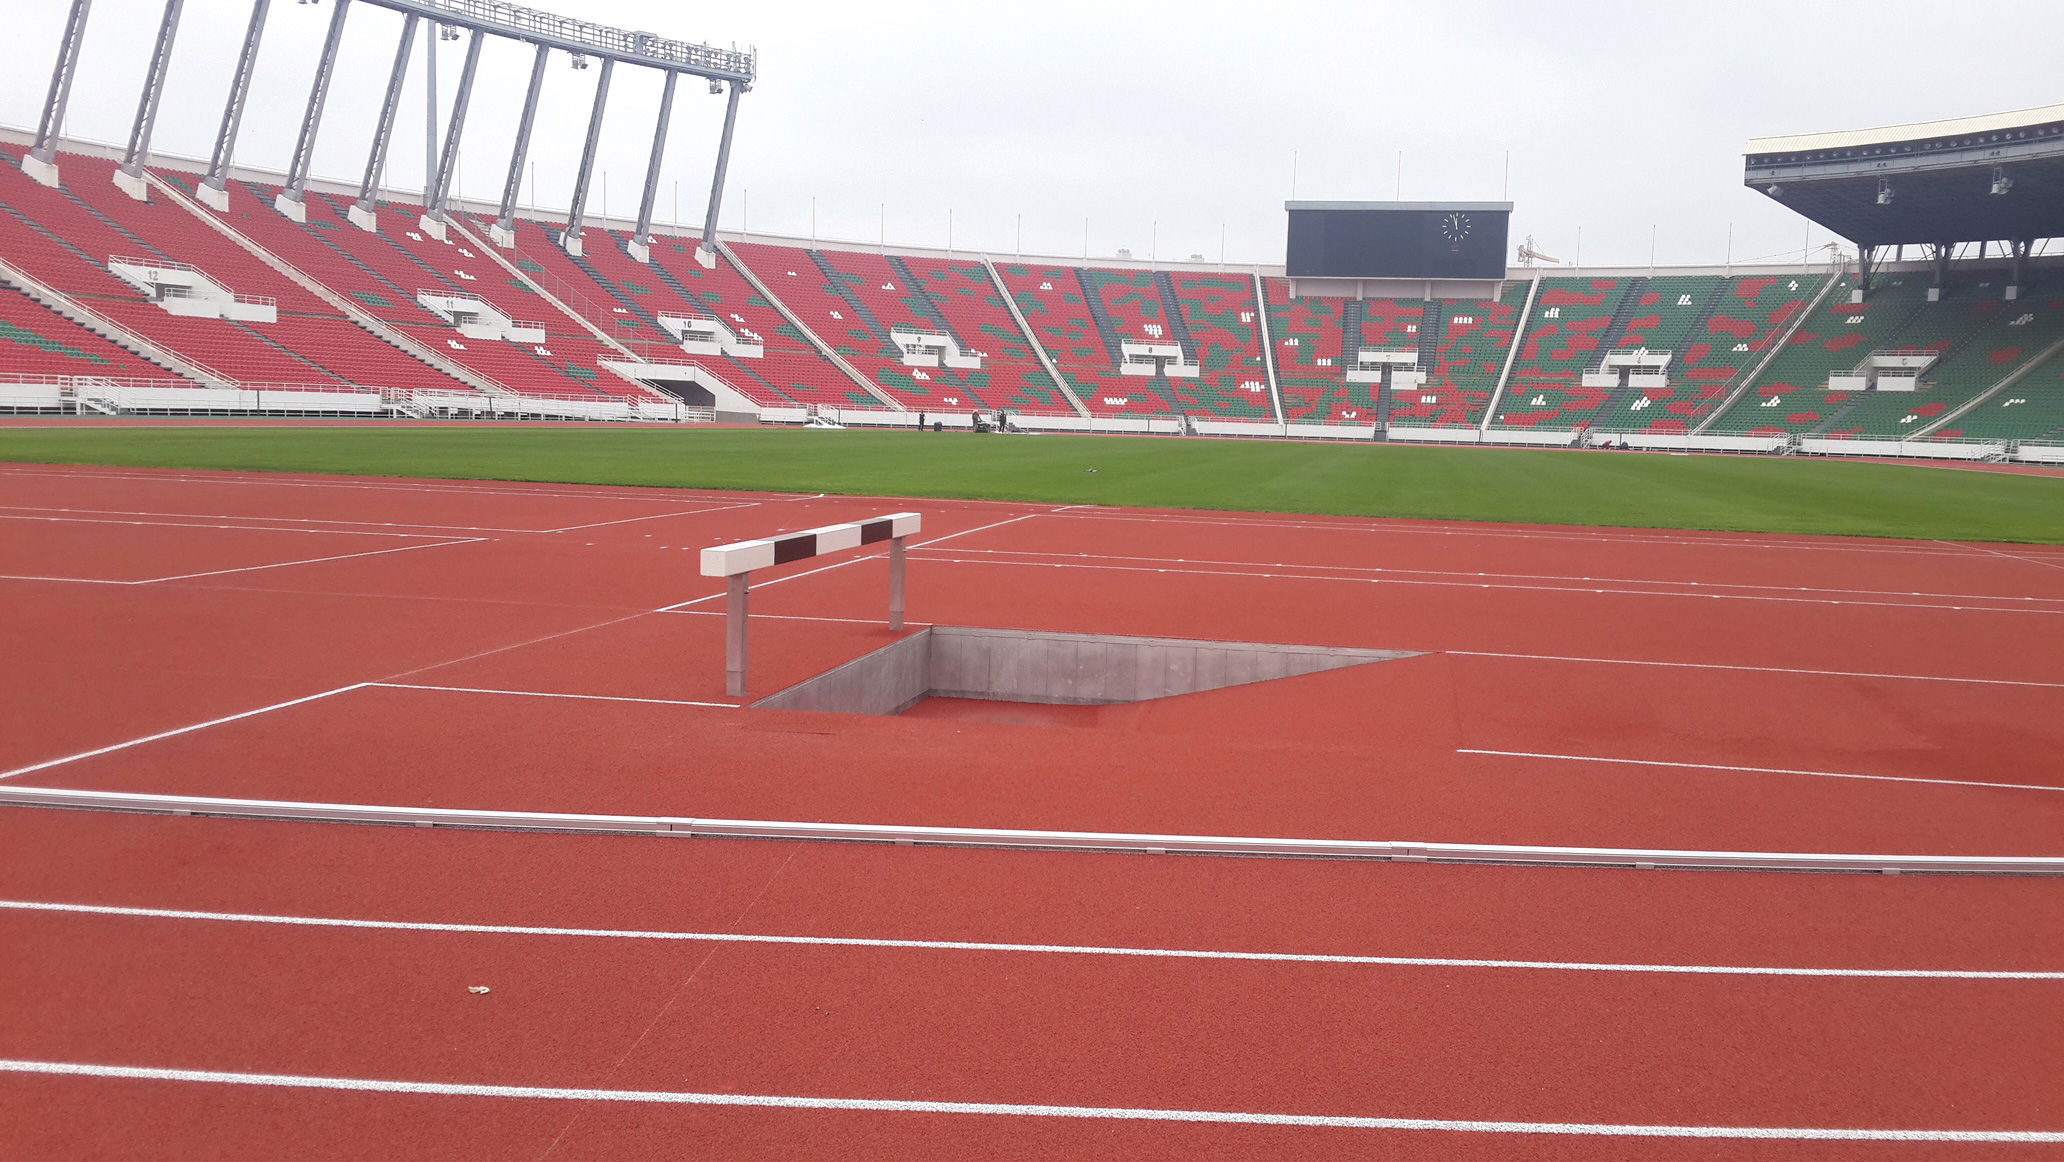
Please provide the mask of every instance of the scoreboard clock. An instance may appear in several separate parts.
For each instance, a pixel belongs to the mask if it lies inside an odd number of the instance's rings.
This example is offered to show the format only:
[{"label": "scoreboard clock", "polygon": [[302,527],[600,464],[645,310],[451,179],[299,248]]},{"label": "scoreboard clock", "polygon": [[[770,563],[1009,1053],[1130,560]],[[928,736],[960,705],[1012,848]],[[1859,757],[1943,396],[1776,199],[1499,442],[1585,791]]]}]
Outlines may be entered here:
[{"label": "scoreboard clock", "polygon": [[1291,278],[1497,280],[1505,277],[1511,203],[1349,202],[1288,202],[1289,228],[1285,271]]}]

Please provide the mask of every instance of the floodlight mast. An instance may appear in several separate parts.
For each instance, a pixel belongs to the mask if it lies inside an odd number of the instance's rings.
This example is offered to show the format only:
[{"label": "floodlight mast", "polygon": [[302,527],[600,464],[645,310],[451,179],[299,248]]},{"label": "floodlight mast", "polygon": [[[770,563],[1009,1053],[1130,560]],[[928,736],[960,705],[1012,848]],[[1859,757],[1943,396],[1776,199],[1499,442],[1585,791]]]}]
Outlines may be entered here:
[{"label": "floodlight mast", "polygon": [[751,83],[756,75],[756,53],[668,39],[646,32],[619,29],[495,0],[363,0],[402,13],[414,13],[448,25],[456,25],[573,53],[616,60],[625,64],[659,68],[713,79]]},{"label": "floodlight mast", "polygon": [[[712,242],[741,94],[749,90],[757,74],[757,53],[663,38],[653,33],[614,28],[497,0],[359,0],[405,16],[358,198],[348,212],[349,221],[366,230],[376,229],[375,203],[416,26],[426,20],[457,39],[462,29],[471,34],[442,146],[430,152],[421,228],[442,240],[446,235],[446,209],[483,42],[492,35],[533,45],[536,51],[507,181],[491,232],[497,245],[513,246],[516,195],[536,113],[545,62],[553,49],[569,53],[577,69],[598,56],[602,67],[562,244],[578,257],[588,181],[593,168],[612,67],[617,63],[661,70],[667,76],[630,249],[633,258],[648,262],[653,205],[677,81],[683,73],[706,79],[713,94],[729,92],[698,260],[713,265]],[[26,175],[46,185],[57,185],[57,148],[91,0],[73,0],[34,143],[21,164]],[[282,214],[303,221],[302,196],[351,0],[334,0],[328,30],[318,58],[286,182],[274,205]],[[164,11],[127,148],[114,181],[133,196],[145,200],[151,136],[184,0],[164,0]],[[255,0],[210,162],[201,184],[201,200],[219,212],[228,210],[227,176],[271,0]]]},{"label": "floodlight mast", "polygon": [[[507,179],[490,236],[497,245],[512,246],[515,241],[515,209],[522,168],[528,152],[544,62],[554,48],[573,55],[576,67],[585,67],[587,58],[600,57],[602,66],[566,226],[559,236],[560,244],[577,258],[581,253],[586,196],[614,63],[661,69],[667,76],[629,253],[639,262],[649,261],[650,225],[676,82],[683,73],[707,79],[716,93],[728,84],[729,99],[712,182],[709,222],[698,258],[709,263],[709,240],[720,201],[735,123],[738,96],[749,89],[757,74],[757,53],[662,38],[653,33],[620,29],[496,0],[362,0],[367,3],[449,26],[471,29],[476,37],[491,35],[527,42],[537,49]],[[449,188],[452,144],[462,117],[455,115],[444,162],[436,166],[422,224],[427,231],[443,235],[443,199]],[[470,76],[461,83],[456,114],[463,110],[470,88]]]}]

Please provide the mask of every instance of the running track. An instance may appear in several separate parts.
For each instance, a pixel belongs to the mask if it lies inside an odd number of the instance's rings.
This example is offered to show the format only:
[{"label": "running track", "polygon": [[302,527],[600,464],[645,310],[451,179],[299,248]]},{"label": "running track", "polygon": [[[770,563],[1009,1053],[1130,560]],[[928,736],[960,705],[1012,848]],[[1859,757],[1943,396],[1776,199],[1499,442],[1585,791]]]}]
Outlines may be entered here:
[{"label": "running track", "polygon": [[[644,1156],[1899,1158],[2056,1156],[2064,1134],[2064,889],[2055,878],[1729,873],[1222,858],[470,832],[0,809],[0,996],[0,1100],[0,1122],[28,1156]],[[910,592],[913,621],[1413,649],[1423,656],[1284,682],[1012,724],[965,705],[893,720],[745,711],[722,696],[717,588],[694,571],[702,545],[872,515],[908,502],[665,491],[0,466],[0,624],[9,643],[0,785],[424,807],[677,815],[851,823],[1627,847],[2022,856],[2064,854],[2064,550],[2041,548],[929,502]],[[773,572],[755,600],[755,694],[767,693],[882,644],[883,561],[865,553]]]}]

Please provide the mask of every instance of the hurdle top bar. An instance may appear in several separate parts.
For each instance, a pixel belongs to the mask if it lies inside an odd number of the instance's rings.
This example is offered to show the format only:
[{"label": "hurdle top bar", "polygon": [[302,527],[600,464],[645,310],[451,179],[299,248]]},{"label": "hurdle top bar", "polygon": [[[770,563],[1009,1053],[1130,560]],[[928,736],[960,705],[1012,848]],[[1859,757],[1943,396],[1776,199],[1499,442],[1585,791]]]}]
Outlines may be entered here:
[{"label": "hurdle top bar", "polygon": [[701,576],[728,577],[775,565],[799,561],[836,551],[913,535],[921,530],[921,514],[906,512],[765,538],[703,548],[700,560]]}]

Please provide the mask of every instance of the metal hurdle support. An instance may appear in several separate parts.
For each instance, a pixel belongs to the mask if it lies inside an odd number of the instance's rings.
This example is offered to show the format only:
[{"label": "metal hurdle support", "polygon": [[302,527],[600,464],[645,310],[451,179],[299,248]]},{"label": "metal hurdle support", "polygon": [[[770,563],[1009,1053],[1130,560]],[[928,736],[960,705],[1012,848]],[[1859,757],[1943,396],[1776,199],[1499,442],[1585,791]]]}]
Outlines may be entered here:
[{"label": "metal hurdle support", "polygon": [[833,552],[889,541],[890,580],[888,626],[896,632],[904,629],[906,550],[907,538],[921,531],[921,514],[899,513],[870,519],[702,549],[700,571],[703,576],[727,578],[726,635],[727,695],[737,698],[745,697],[747,688],[750,575],[753,570],[805,560]]}]

